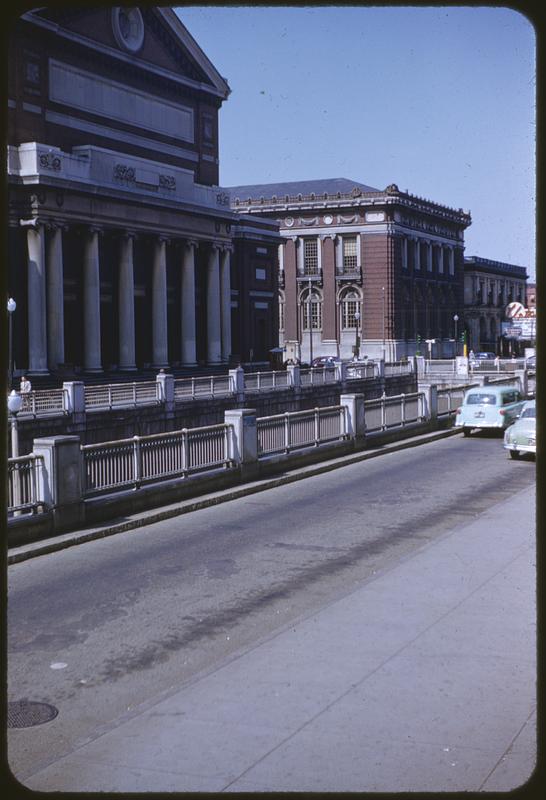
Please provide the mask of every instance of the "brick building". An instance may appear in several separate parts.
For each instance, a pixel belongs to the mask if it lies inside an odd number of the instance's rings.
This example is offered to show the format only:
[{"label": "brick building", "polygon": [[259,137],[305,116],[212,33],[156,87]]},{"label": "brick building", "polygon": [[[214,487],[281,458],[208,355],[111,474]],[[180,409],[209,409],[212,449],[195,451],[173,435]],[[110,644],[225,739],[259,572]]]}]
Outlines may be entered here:
[{"label": "brick building", "polygon": [[[234,351],[232,336],[238,337],[237,352],[266,354],[277,342],[276,294],[278,226],[271,221],[242,217],[230,210],[228,195],[219,188],[218,112],[231,90],[170,7],[39,8],[22,14],[10,32],[8,87],[9,294],[18,302],[13,317],[13,355],[16,369],[36,376],[71,373],[136,372],[150,368],[226,365]],[[245,274],[257,254],[271,297],[250,298],[245,292],[259,292]]]},{"label": "brick building", "polygon": [[382,190],[342,178],[295,182],[228,187],[233,211],[255,218],[269,218],[279,222],[282,244],[279,249],[279,309],[280,343],[286,347],[286,353],[307,362],[312,356],[329,355],[351,357],[358,340],[359,354],[393,360],[425,349],[425,339],[435,340],[433,355],[450,355],[454,348],[454,316],[463,314],[464,231],[472,222],[469,214],[400,191],[394,183]]}]

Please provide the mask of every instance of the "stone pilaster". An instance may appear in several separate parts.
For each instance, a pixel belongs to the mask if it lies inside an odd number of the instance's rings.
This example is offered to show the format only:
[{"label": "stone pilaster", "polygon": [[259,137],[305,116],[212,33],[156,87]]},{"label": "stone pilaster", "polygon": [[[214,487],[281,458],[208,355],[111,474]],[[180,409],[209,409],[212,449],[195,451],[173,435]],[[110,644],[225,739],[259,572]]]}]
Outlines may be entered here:
[{"label": "stone pilaster", "polygon": [[184,366],[196,366],[196,332],[195,309],[195,251],[197,247],[197,242],[188,240],[183,247],[181,286],[181,350],[182,362]]},{"label": "stone pilaster", "polygon": [[135,346],[134,271],[133,256],[134,234],[127,232],[120,236],[120,253],[118,286],[119,302],[118,311],[119,321],[119,369],[125,371],[136,371]]},{"label": "stone pilaster", "polygon": [[101,357],[100,316],[100,283],[99,260],[99,228],[90,228],[87,234],[87,238],[84,247],[84,369],[88,372],[102,372]]},{"label": "stone pilaster", "polygon": [[166,250],[167,239],[163,237],[158,237],[155,243],[152,286],[152,356],[153,366],[157,368],[168,366],[167,304]]},{"label": "stone pilaster", "polygon": [[214,364],[220,363],[222,354],[221,347],[221,314],[220,291],[219,260],[219,245],[212,244],[210,250],[207,268],[207,311],[207,363]]},{"label": "stone pilaster", "polygon": [[221,255],[220,270],[220,290],[221,312],[221,357],[223,362],[227,363],[231,352],[231,287],[230,264],[230,250],[225,248]]},{"label": "stone pilaster", "polygon": [[64,343],[64,302],[63,279],[63,225],[50,225],[50,234],[47,249],[47,344],[49,368],[56,369],[59,365],[64,363],[65,358]]}]

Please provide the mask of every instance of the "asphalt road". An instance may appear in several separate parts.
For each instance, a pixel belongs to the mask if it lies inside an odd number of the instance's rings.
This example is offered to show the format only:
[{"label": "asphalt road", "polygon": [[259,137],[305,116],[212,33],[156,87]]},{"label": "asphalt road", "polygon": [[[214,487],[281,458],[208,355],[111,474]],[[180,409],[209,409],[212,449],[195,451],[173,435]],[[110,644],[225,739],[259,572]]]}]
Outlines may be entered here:
[{"label": "asphalt road", "polygon": [[60,710],[57,719],[44,725],[8,731],[8,756],[11,769],[21,780],[109,727],[129,710],[153,701],[206,670],[211,670],[242,649],[247,649],[277,629],[308,614],[366,582],[371,574],[475,516],[535,481],[534,461],[508,461],[499,437],[482,435],[468,439],[453,437],[387,455],[176,518],[10,566],[8,616],[8,700],[27,699],[50,703]]}]

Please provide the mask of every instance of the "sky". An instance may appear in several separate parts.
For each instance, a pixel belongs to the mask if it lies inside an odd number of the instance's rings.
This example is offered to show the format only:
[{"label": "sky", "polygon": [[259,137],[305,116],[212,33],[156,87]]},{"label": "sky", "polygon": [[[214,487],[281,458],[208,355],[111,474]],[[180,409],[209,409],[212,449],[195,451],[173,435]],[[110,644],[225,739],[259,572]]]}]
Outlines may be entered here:
[{"label": "sky", "polygon": [[413,194],[452,207],[471,211],[472,224],[465,234],[465,254],[525,266],[532,281],[535,275],[535,182],[536,44],[534,26],[522,13],[505,7],[372,7],[354,6],[179,6],[174,8],[185,26],[232,89],[220,112],[220,182],[222,186],[341,177],[382,189],[392,182]]}]

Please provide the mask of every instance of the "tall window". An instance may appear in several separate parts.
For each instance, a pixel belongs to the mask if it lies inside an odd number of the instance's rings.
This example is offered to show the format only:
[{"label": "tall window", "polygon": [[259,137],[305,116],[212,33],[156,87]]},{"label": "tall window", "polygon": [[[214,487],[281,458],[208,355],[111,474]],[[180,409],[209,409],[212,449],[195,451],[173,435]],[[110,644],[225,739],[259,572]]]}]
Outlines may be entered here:
[{"label": "tall window", "polygon": [[284,296],[281,292],[279,295],[279,329],[284,331],[284,313],[285,307]]},{"label": "tall window", "polygon": [[359,312],[360,298],[355,290],[348,290],[342,295],[341,302],[341,325],[344,330],[357,328],[357,323],[355,315],[358,309]]},{"label": "tall window", "polygon": [[343,267],[344,271],[355,271],[357,268],[357,237],[343,237]]},{"label": "tall window", "polygon": [[309,290],[306,290],[302,295],[302,310],[303,330],[309,330],[311,326],[313,330],[317,330],[322,328],[322,304],[320,296],[316,291],[311,290],[311,294],[309,297]]},{"label": "tall window", "polygon": [[318,274],[318,247],[316,239],[304,239],[304,275],[314,275]]}]

